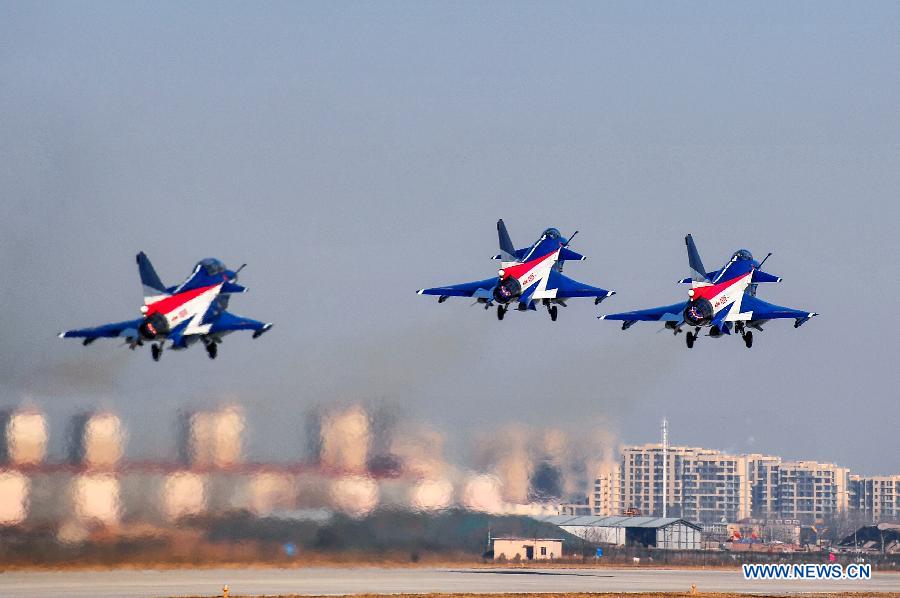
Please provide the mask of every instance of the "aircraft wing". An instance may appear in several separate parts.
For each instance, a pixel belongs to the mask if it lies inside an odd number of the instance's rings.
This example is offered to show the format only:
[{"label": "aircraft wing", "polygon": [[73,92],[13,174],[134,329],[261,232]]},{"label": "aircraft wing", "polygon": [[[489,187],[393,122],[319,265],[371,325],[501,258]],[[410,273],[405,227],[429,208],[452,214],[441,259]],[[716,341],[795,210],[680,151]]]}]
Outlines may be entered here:
[{"label": "aircraft wing", "polygon": [[108,324],[95,327],[71,330],[63,332],[59,334],[59,338],[84,338],[86,344],[98,338],[135,337],[139,337],[138,328],[143,321],[143,317],[138,319]]},{"label": "aircraft wing", "polygon": [[815,312],[811,312],[784,307],[768,303],[750,295],[743,295],[741,302],[741,309],[742,313],[750,313],[750,319],[755,322],[773,319],[795,319],[795,327],[800,327],[798,326],[818,314]]},{"label": "aircraft wing", "polygon": [[598,316],[599,319],[616,320],[628,322],[645,321],[654,321],[681,322],[683,319],[683,312],[688,302],[683,302],[675,304],[648,309],[635,311],[604,315]]},{"label": "aircraft wing", "polygon": [[273,324],[266,323],[236,315],[224,310],[212,324],[208,334],[212,335],[244,330],[251,330],[254,332],[253,337],[256,338],[272,328]]},{"label": "aircraft wing", "polygon": [[762,271],[758,269],[754,269],[751,282],[754,284],[759,283],[774,283],[781,282],[782,278],[772,274]]},{"label": "aircraft wing", "polygon": [[557,288],[556,298],[563,299],[577,297],[592,297],[601,300],[613,295],[616,292],[585,284],[572,279],[553,269],[550,274],[547,286],[552,289]]},{"label": "aircraft wing", "polygon": [[241,285],[231,281],[228,281],[223,284],[220,291],[223,294],[234,294],[243,293],[247,292],[247,288]]},{"label": "aircraft wing", "polygon": [[585,256],[566,247],[562,247],[560,251],[559,261],[582,261],[587,260]]},{"label": "aircraft wing", "polygon": [[416,294],[425,295],[435,295],[445,297],[451,296],[489,298],[499,278],[495,276],[491,278],[479,281],[446,286],[422,289],[418,290]]}]

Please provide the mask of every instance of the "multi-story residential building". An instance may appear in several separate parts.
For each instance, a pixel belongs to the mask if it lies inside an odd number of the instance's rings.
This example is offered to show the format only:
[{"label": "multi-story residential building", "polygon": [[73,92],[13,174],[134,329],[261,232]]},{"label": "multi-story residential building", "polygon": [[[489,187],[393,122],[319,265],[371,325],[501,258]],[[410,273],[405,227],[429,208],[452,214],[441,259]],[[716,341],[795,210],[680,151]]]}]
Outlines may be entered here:
[{"label": "multi-story residential building", "polygon": [[723,520],[734,521],[749,517],[751,513],[751,488],[749,482],[749,470],[748,459],[744,456],[736,456],[724,454],[717,451],[706,451],[682,460],[683,468],[675,472],[681,482],[682,516],[690,520],[705,523],[710,523]]},{"label": "multi-story residential building", "polygon": [[781,457],[756,454],[747,455],[749,461],[752,511],[753,517],[760,519],[774,518],[778,511],[778,483],[780,471]]},{"label": "multi-story residential building", "polygon": [[813,461],[802,461],[798,462],[782,462],[780,466],[778,493],[778,518],[798,519],[803,523],[812,523],[847,511],[848,501],[848,470],[832,464],[820,463]]},{"label": "multi-story residential building", "polygon": [[[900,518],[900,475],[870,477],[850,476],[847,468],[815,461],[785,461],[776,456],[756,454],[730,455],[716,450],[682,446],[668,447],[667,464],[666,515],[704,523],[735,522],[751,517],[772,522],[789,521],[807,525],[823,521],[838,515],[859,513],[869,520],[884,521]],[[663,511],[663,448],[660,443],[622,448],[621,462],[597,475],[590,501],[592,516],[620,515],[624,513],[661,516]]]},{"label": "multi-story residential building", "polygon": [[811,524],[848,511],[849,503],[849,469],[832,464],[813,461],[783,461],[778,457],[754,455],[748,456],[752,480],[753,516],[761,519],[782,519],[799,520],[804,524]]},{"label": "multi-story residential building", "polygon": [[[661,444],[648,444],[641,446],[631,446],[622,448],[621,479],[621,495],[624,508],[636,510],[646,516],[662,516],[662,472],[663,452]],[[671,447],[669,451],[669,461],[672,463],[674,455],[683,447]],[[667,504],[673,503],[671,490],[675,481],[670,477],[669,491],[670,495]]]},{"label": "multi-story residential building", "polygon": [[590,498],[591,514],[595,516],[617,516],[623,514],[624,507],[622,501],[621,464],[615,463],[602,468],[595,478],[593,492]]},{"label": "multi-story residential building", "polygon": [[[715,450],[692,447],[675,446],[668,449],[667,462],[666,514],[702,522],[733,521],[749,517],[751,512],[751,499],[749,461],[745,456],[728,455]],[[663,511],[663,448],[661,444],[625,447],[622,452],[621,477],[621,503],[625,509],[637,509],[644,515],[661,516]]]},{"label": "multi-story residential building", "polygon": [[876,522],[888,521],[900,519],[900,475],[862,477],[864,476],[850,476],[849,489],[850,510],[863,516],[866,520]]}]

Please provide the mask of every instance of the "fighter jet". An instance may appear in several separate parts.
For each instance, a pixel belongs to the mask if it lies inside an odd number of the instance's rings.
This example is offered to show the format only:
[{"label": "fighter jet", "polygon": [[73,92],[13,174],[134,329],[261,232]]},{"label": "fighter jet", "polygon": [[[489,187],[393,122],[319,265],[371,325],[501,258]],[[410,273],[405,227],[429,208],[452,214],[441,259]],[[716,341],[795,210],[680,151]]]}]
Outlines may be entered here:
[{"label": "fighter jet", "polygon": [[794,327],[798,328],[818,313],[783,307],[764,302],[756,297],[757,284],[781,282],[781,278],[765,272],[760,269],[771,253],[764,258],[762,263],[755,261],[750,251],[743,249],[736,251],[728,262],[719,270],[706,272],[691,235],[685,237],[691,276],[677,282],[691,285],[687,301],[657,308],[597,316],[601,319],[622,321],[622,330],[626,330],[638,321],[661,321],[677,335],[684,326],[695,329],[686,333],[687,348],[692,348],[702,328],[708,328],[708,336],[715,338],[731,334],[732,330],[741,335],[748,349],[753,345],[753,335],[750,328],[762,331],[762,325],[773,319],[794,319]]},{"label": "fighter jet", "polygon": [[82,338],[85,346],[100,338],[124,338],[125,342],[132,350],[148,341],[151,345],[151,354],[154,362],[160,359],[165,341],[170,341],[170,348],[174,350],[184,349],[199,340],[204,344],[210,359],[216,359],[218,345],[227,334],[240,330],[253,330],[253,338],[257,338],[270,329],[273,325],[235,315],[227,311],[230,295],[246,292],[246,288],[236,283],[242,265],[237,271],[228,270],[222,262],[214,258],[206,258],[197,263],[189,277],[178,286],[165,287],[145,254],[141,251],[136,257],[144,294],[141,318],[89,328],[70,330],[59,334],[59,338]]},{"label": "fighter jet", "polygon": [[562,275],[564,261],[585,261],[584,256],[570,249],[569,245],[576,232],[567,239],[555,228],[547,228],[535,243],[526,248],[516,249],[511,240],[502,218],[496,222],[501,253],[492,257],[502,263],[497,276],[474,282],[417,290],[419,295],[437,295],[439,304],[453,296],[473,298],[487,309],[497,303],[497,319],[502,320],[509,309],[514,306],[519,311],[536,310],[536,303],[544,304],[553,322],[557,320],[559,304],[565,307],[568,299],[578,297],[594,297],[596,305],[616,292],[584,284]]}]

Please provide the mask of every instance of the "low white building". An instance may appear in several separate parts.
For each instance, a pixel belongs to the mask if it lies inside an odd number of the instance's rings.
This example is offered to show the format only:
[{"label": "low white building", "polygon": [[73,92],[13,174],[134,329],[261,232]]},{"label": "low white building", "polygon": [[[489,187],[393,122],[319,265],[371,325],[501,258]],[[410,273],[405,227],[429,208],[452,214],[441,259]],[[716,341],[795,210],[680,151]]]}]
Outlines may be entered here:
[{"label": "low white building", "polygon": [[550,560],[562,557],[562,539],[526,538],[508,537],[510,538],[493,538],[493,552],[495,560],[501,559],[512,560],[517,558],[521,560]]}]

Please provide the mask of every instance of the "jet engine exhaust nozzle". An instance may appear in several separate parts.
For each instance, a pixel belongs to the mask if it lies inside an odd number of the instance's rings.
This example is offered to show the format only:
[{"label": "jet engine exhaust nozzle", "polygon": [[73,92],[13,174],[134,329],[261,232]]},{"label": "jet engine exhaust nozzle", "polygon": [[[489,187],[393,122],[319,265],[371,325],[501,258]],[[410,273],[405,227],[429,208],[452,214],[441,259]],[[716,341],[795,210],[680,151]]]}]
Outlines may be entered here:
[{"label": "jet engine exhaust nozzle", "polygon": [[506,305],[521,295],[522,291],[521,283],[515,278],[511,276],[500,280],[493,290],[493,298],[495,302]]},{"label": "jet engine exhaust nozzle", "polygon": [[152,340],[160,337],[164,337],[169,331],[169,326],[166,317],[162,314],[157,312],[149,316],[143,321],[139,327],[139,332],[144,339]]},{"label": "jet engine exhaust nozzle", "polygon": [[702,326],[709,323],[713,319],[714,311],[712,305],[706,298],[699,298],[691,301],[686,307],[683,314],[684,319],[686,323],[692,326]]}]

